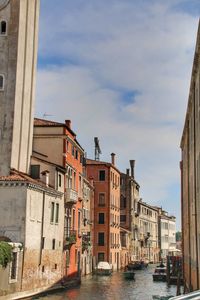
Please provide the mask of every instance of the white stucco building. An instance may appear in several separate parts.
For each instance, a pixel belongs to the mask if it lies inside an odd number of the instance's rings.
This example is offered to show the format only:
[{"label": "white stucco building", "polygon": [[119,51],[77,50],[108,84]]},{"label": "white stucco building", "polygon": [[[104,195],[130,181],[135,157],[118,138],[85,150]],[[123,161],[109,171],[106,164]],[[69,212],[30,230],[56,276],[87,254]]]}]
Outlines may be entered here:
[{"label": "white stucco building", "polygon": [[160,209],[159,212],[159,234],[160,254],[160,258],[162,259],[166,259],[166,256],[169,255],[175,255],[176,253],[176,218],[173,216],[169,216],[168,213]]},{"label": "white stucco building", "polygon": [[[0,240],[6,240],[13,243],[21,243],[23,252],[23,268],[21,268],[20,280],[20,284],[15,291],[27,291],[29,290],[36,291],[41,288],[47,288],[62,278],[62,263],[63,241],[64,217],[64,204],[63,193],[55,190],[39,180],[33,179],[20,171],[12,170],[9,176],[0,176]],[[20,266],[16,256],[16,268]],[[16,283],[18,279],[16,276]],[[5,292],[9,292],[9,289]]]},{"label": "white stucco building", "polygon": [[140,251],[140,255],[141,259],[151,262],[155,263],[159,261],[159,254],[158,231],[158,209],[155,207],[148,204],[144,202],[140,198],[139,205],[139,222],[140,242],[141,246]]}]

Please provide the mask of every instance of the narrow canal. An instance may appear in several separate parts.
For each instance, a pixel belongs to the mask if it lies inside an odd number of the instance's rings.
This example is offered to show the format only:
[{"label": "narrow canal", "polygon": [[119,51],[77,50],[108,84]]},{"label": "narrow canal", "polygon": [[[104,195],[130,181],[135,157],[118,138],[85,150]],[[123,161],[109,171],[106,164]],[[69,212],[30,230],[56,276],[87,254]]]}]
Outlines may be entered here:
[{"label": "narrow canal", "polygon": [[135,271],[135,281],[125,280],[122,272],[114,272],[111,276],[107,277],[102,276],[88,276],[82,279],[82,283],[79,287],[68,290],[61,293],[57,293],[49,295],[42,297],[35,297],[32,299],[43,300],[70,300],[74,299],[81,300],[99,300],[103,299],[108,300],[148,300],[153,299],[152,295],[167,296],[171,295],[176,296],[176,286],[172,286],[168,287],[165,282],[153,282],[152,275],[154,268],[153,266],[149,266],[146,270]]}]

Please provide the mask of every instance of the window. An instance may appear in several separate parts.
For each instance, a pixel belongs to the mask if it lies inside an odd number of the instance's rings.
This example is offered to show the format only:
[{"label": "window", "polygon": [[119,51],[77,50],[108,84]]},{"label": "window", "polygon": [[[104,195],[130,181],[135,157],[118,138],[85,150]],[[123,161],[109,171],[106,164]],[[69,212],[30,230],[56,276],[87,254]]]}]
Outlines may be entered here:
[{"label": "window", "polygon": [[99,181],[105,181],[105,170],[100,170],[99,173]]},{"label": "window", "polygon": [[31,165],[31,171],[30,169],[31,173],[31,177],[34,179],[40,179],[40,165]]},{"label": "window", "polygon": [[76,189],[76,173],[74,171],[73,182],[73,187],[75,191]]},{"label": "window", "polygon": [[82,212],[78,211],[78,234],[80,237],[81,233],[81,213]]},{"label": "window", "polygon": [[105,194],[103,193],[99,193],[99,206],[105,206]]},{"label": "window", "polygon": [[75,150],[75,158],[78,159],[78,152],[79,151]]},{"label": "window", "polygon": [[76,147],[72,146],[72,156],[76,155],[75,154],[75,148]]},{"label": "window", "polygon": [[66,140],[66,150],[68,153],[69,149],[69,142],[70,141]]},{"label": "window", "polygon": [[50,222],[53,223],[54,221],[54,215],[55,203],[53,202],[51,202],[51,217]]},{"label": "window", "polygon": [[82,197],[82,179],[80,175],[79,177],[79,185],[78,190],[79,188],[78,193],[79,191],[79,196]]},{"label": "window", "polygon": [[83,155],[80,155],[80,163],[83,163]]},{"label": "window", "polygon": [[59,173],[58,178],[58,186],[61,187],[62,180],[61,179],[61,175]]},{"label": "window", "polygon": [[12,258],[11,271],[11,280],[13,280],[17,279],[17,252],[13,252],[12,254]]},{"label": "window", "polygon": [[55,239],[53,239],[52,242],[52,249],[55,250]]},{"label": "window", "polygon": [[100,224],[104,224],[105,221],[104,218],[105,220],[104,215],[105,217],[104,213],[99,213],[99,218],[98,223]]},{"label": "window", "polygon": [[58,223],[59,219],[59,205],[60,204],[56,203],[56,212],[55,223]]},{"label": "window", "polygon": [[98,245],[100,246],[104,246],[104,232],[99,232],[98,235]]},{"label": "window", "polygon": [[3,91],[4,89],[4,76],[2,75],[0,75],[0,91]]},{"label": "window", "polygon": [[72,223],[73,221],[72,226],[73,226],[73,230],[75,230],[75,209],[73,209],[73,216]]},{"label": "window", "polygon": [[104,257],[104,253],[98,253],[98,262],[103,261],[105,261]]},{"label": "window", "polygon": [[1,21],[0,26],[0,34],[2,35],[6,35],[7,29],[7,25],[6,21]]},{"label": "window", "polygon": [[120,222],[126,222],[126,215],[120,215]]},{"label": "window", "polygon": [[122,209],[126,208],[126,196],[125,198],[122,194],[121,196],[120,201],[120,206]]}]

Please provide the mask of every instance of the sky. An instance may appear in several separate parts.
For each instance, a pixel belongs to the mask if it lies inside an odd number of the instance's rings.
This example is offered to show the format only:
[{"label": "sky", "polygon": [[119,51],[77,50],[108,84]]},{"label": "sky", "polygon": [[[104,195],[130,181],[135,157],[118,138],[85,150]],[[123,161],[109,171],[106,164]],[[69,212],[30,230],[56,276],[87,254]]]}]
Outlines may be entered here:
[{"label": "sky", "polygon": [[177,229],[180,229],[180,172],[179,163],[181,159],[180,143],[187,105],[200,8],[200,0],[66,0],[41,0],[36,103],[35,115],[40,118],[44,118],[61,122],[69,118],[72,122],[72,129],[76,132],[78,140],[87,153],[87,157],[94,159],[94,137],[98,136],[102,152],[100,160],[111,162],[110,155],[113,151],[116,155],[116,165],[121,172],[126,172],[130,159],[136,159],[135,172],[135,178],[140,185],[140,197],[147,203],[159,206],[177,217]]}]

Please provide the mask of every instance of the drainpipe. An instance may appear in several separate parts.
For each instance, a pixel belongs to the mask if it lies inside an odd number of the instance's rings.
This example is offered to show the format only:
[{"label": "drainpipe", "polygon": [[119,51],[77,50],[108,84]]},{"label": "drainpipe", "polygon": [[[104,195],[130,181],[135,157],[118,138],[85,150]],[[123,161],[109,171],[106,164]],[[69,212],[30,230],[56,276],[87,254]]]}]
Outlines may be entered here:
[{"label": "drainpipe", "polygon": [[195,230],[196,254],[196,270],[197,278],[196,276],[197,284],[197,289],[199,289],[199,268],[198,259],[199,261],[198,254],[198,238],[197,231],[198,233],[197,215],[197,187],[196,180],[197,176],[196,164],[196,126],[195,122],[196,112],[196,102],[197,100],[195,96],[195,82],[194,84],[193,90],[194,106],[194,111],[193,115],[194,125],[194,182],[195,200],[194,198],[195,204],[195,211],[194,215],[195,221]]},{"label": "drainpipe", "polygon": [[[24,234],[24,246],[22,243],[23,247],[23,250],[22,263],[21,277],[20,290],[22,291],[23,286],[23,282],[24,268],[25,255],[25,251],[26,247],[25,249],[26,241],[26,234]],[[24,233],[26,233],[26,219],[25,217],[24,224]],[[26,200],[26,210],[27,208],[27,198]]]},{"label": "drainpipe", "polygon": [[22,263],[21,278],[20,290],[22,291],[23,283],[23,278],[24,268],[25,254],[25,246],[23,250]]},{"label": "drainpipe", "polygon": [[189,120],[187,126],[188,131],[187,138],[187,168],[188,172],[187,176],[188,192],[188,203],[187,201],[188,209],[188,229],[189,227],[188,235],[189,244],[188,242],[189,261],[189,291],[191,288],[191,240],[190,223],[190,193],[189,176],[190,167],[189,154],[189,138],[190,140],[189,133]]},{"label": "drainpipe", "polygon": [[41,230],[41,234],[40,249],[39,262],[39,266],[41,265],[42,259],[42,251],[44,244],[43,240],[44,230],[44,215],[45,199],[45,191],[43,191],[43,196],[42,211],[42,219]]},{"label": "drainpipe", "polygon": [[184,246],[183,229],[183,159],[180,163],[181,177],[181,224],[182,240],[182,268],[184,283],[184,288],[185,286],[185,269],[184,265],[185,267],[184,261],[185,263],[184,256]]}]

